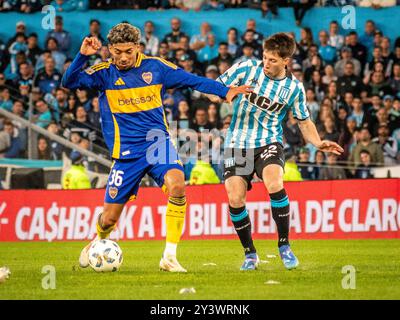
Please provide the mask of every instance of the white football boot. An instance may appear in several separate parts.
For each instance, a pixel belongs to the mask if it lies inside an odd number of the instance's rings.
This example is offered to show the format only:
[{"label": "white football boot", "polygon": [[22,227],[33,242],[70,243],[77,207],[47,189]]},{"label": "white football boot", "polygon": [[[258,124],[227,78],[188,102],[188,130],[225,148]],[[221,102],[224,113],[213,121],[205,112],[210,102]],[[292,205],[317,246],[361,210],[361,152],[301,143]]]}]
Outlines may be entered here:
[{"label": "white football boot", "polygon": [[174,255],[167,255],[165,258],[164,255],[161,259],[159,264],[160,270],[164,271],[173,272],[185,273],[188,271],[187,270],[183,268],[177,260],[176,256]]},{"label": "white football boot", "polygon": [[83,248],[80,254],[79,260],[79,264],[81,268],[85,268],[89,266],[89,249],[93,242],[100,239],[97,235],[90,243]]}]

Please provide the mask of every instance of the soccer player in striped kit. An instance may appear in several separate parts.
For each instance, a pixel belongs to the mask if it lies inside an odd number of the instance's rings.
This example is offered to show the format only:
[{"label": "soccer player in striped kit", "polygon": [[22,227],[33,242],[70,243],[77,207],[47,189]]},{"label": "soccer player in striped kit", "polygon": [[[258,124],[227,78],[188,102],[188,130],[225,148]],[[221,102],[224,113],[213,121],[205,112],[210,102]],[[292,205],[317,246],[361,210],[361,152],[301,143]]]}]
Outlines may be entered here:
[{"label": "soccer player in striped kit", "polygon": [[263,61],[249,59],[234,65],[217,79],[222,83],[227,86],[248,84],[254,88],[252,93],[248,95],[239,95],[234,102],[234,111],[232,121],[227,133],[225,140],[224,166],[225,184],[229,200],[230,216],[245,251],[245,259],[240,270],[256,270],[259,260],[251,235],[251,223],[246,207],[246,192],[251,189],[251,181],[254,173],[263,180],[270,197],[272,215],[277,227],[279,253],[284,265],[288,269],[296,268],[299,262],[291,249],[289,242],[289,199],[283,185],[284,161],[282,134],[282,122],[287,112],[291,111],[298,121],[302,134],[306,141],[310,142],[320,150],[340,154],[344,151],[336,142],[321,140],[314,124],[310,119],[308,110],[306,106],[306,97],[303,84],[298,80],[286,69],[295,50],[296,45],[294,39],[285,33],[277,33],[265,40],[263,47]]}]

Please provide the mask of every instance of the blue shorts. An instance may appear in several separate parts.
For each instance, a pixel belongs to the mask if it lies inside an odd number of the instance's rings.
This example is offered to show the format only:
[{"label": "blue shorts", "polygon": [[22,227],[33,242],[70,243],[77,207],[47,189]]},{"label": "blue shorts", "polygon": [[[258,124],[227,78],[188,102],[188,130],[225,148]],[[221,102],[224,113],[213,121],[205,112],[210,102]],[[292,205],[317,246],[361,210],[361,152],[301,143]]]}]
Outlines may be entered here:
[{"label": "blue shorts", "polygon": [[169,139],[165,141],[165,148],[158,148],[158,151],[154,152],[149,152],[142,157],[133,159],[114,159],[109,176],[106,190],[105,199],[105,203],[113,203],[124,204],[128,201],[136,198],[140,183],[143,177],[147,174],[161,187],[165,190],[164,181],[164,176],[170,169],[177,169],[183,171],[183,165],[172,142]]}]

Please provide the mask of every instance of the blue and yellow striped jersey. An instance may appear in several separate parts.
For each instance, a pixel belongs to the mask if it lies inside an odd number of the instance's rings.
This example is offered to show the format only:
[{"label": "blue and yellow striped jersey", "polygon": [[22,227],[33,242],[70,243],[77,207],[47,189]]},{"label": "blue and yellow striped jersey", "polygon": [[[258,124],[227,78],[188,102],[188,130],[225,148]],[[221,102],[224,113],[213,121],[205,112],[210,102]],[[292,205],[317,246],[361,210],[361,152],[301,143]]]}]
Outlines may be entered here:
[{"label": "blue and yellow striped jersey", "polygon": [[162,101],[165,90],[171,88],[192,88],[205,93],[217,95],[225,98],[229,88],[215,81],[194,75],[183,70],[172,63],[157,57],[149,57],[139,53],[134,67],[128,70],[119,70],[111,61],[98,64],[81,71],[89,58],[79,53],[64,74],[62,81],[62,86],[71,89],[83,88],[96,89],[100,91],[99,100],[102,123],[102,129],[105,140],[113,159],[130,159],[144,156],[148,148],[155,143],[164,141],[170,138]]}]

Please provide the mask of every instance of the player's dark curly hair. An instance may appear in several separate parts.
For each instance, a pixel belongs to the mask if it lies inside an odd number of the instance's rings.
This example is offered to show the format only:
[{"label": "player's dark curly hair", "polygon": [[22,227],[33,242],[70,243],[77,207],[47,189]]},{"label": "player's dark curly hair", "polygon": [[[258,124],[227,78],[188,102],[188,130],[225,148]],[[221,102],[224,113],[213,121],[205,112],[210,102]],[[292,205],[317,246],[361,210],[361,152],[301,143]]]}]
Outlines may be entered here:
[{"label": "player's dark curly hair", "polygon": [[141,34],[139,29],[128,23],[120,23],[116,25],[109,31],[109,32],[107,36],[108,41],[110,45],[121,43],[132,43],[139,44],[140,42]]},{"label": "player's dark curly hair", "polygon": [[267,51],[271,51],[275,52],[282,58],[291,58],[294,53],[296,49],[296,44],[295,40],[291,36],[286,33],[281,32],[283,33],[277,33],[271,36],[264,41],[263,49]]}]

